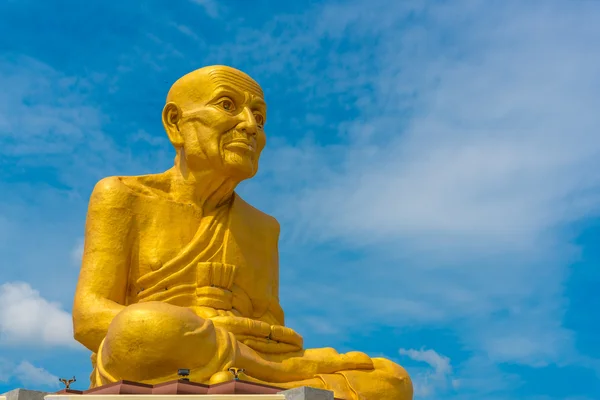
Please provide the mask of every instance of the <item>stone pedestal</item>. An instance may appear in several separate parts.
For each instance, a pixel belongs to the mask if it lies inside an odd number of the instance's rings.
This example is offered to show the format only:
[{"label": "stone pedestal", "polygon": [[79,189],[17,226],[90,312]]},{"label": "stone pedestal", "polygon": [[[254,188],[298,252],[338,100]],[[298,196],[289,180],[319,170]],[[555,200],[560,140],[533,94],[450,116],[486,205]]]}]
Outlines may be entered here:
[{"label": "stone pedestal", "polygon": [[0,396],[0,400],[98,400],[98,394],[104,400],[178,400],[178,395],[185,395],[185,400],[335,400],[332,391],[303,387],[287,390],[275,387],[248,382],[235,380],[215,385],[207,385],[181,380],[153,385],[126,381],[121,381],[87,390],[63,389],[55,393],[51,393],[22,389],[16,389]]},{"label": "stone pedestal", "polygon": [[334,400],[333,392],[327,390],[317,389],[309,387],[300,387],[288,390],[287,390],[280,393],[284,395],[286,400]]},{"label": "stone pedestal", "polygon": [[8,392],[0,396],[0,400],[3,395],[5,398],[5,400],[44,400],[44,396],[50,393],[40,391],[30,390],[18,388]]},{"label": "stone pedestal", "polygon": [[[333,392],[307,387],[296,388],[291,390],[239,380],[235,380],[213,385],[207,385],[188,381],[183,379],[153,385],[128,381],[121,381],[86,390],[64,389],[56,393],[46,394],[45,400],[98,400],[98,395],[102,395],[102,400],[177,400],[177,395],[185,395],[185,400],[334,400]],[[44,400],[44,397],[34,398],[25,398],[5,399],[8,400]]]}]

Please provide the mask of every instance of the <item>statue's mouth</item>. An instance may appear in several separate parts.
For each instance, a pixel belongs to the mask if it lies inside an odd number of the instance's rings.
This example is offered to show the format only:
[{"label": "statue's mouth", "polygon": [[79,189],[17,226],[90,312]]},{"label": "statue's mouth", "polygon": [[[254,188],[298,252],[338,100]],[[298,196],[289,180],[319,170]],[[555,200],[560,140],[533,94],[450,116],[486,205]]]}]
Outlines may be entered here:
[{"label": "statue's mouth", "polygon": [[234,140],[225,144],[224,147],[229,150],[238,150],[254,152],[256,148],[255,144],[251,142],[242,140]]}]

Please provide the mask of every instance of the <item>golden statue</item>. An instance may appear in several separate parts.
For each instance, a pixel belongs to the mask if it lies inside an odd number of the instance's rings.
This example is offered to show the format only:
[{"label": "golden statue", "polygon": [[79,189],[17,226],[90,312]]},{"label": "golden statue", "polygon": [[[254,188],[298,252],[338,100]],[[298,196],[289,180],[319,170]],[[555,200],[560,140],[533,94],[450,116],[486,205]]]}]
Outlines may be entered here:
[{"label": "golden statue", "polygon": [[73,308],[74,336],[92,352],[91,387],[121,380],[128,380],[153,384],[178,379],[177,370],[183,367],[190,370],[190,380],[210,384],[231,380],[230,368],[239,368],[245,380],[286,388],[305,386],[331,390],[341,399],[412,400],[412,383],[402,367],[386,359],[369,357],[360,351],[340,354],[331,348],[303,349],[303,338],[284,324],[284,313],[279,303],[278,221],[245,203],[234,191],[238,183],[256,175],[260,155],[265,145],[266,105],[261,87],[244,72],[225,66],[210,66],[192,72],[179,79],[170,89],[162,115],[163,126],[176,151],[175,166],[162,174],[104,178],[96,185],[91,196],[87,217],[83,260]]}]

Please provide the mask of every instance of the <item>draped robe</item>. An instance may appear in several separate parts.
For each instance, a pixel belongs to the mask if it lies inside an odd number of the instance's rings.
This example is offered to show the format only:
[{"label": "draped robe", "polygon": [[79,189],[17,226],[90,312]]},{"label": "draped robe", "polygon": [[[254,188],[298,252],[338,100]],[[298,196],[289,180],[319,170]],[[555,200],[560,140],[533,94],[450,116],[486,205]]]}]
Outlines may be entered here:
[{"label": "draped robe", "polygon": [[[216,309],[228,316],[237,316],[265,322],[271,325],[284,325],[284,314],[279,303],[279,271],[277,246],[279,227],[275,219],[261,212],[235,195],[230,203],[201,218],[199,227],[193,238],[168,260],[162,261],[147,254],[139,254],[139,249],[149,247],[138,242],[144,237],[137,237],[132,256],[132,264],[126,298],[126,307],[113,321],[97,352],[92,355],[93,370],[91,378],[92,387],[124,379],[132,379],[127,372],[153,362],[173,368],[161,376],[144,376],[143,382],[156,383],[177,378],[177,368],[191,368],[191,381],[215,384],[215,378],[235,365],[245,347],[249,347],[258,372],[253,375],[252,368],[247,369],[248,380],[288,388],[305,385],[334,391],[336,397],[347,399],[412,399],[412,386],[405,370],[391,361],[377,358],[371,359],[361,352],[339,354],[330,348],[305,350],[287,339],[273,340],[262,332],[246,334],[235,334],[203,317],[203,310]],[[140,187],[136,184],[136,218],[168,217],[174,203],[159,197],[139,194]],[[261,376],[261,364],[276,362],[285,373],[274,376],[271,372]],[[140,226],[149,223],[139,220]]]}]

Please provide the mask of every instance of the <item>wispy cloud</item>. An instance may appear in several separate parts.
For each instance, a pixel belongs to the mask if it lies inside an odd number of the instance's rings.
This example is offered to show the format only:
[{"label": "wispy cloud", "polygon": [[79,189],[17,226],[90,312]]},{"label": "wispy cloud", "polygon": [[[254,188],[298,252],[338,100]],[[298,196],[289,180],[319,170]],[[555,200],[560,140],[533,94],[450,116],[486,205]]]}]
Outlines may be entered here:
[{"label": "wispy cloud", "polygon": [[30,346],[56,346],[79,347],[73,338],[71,315],[62,308],[60,304],[50,302],[40,296],[39,292],[30,287],[28,283],[18,282],[0,284],[0,340],[6,343],[15,344],[26,344]]},{"label": "wispy cloud", "polygon": [[82,141],[93,139],[101,123],[101,115],[92,107],[83,104],[82,98],[87,86],[91,83],[79,78],[69,77],[59,73],[48,66],[28,57],[17,56],[0,58],[0,84],[3,88],[0,98],[0,128],[3,154],[14,156],[46,155],[74,151]]},{"label": "wispy cloud", "polygon": [[[448,388],[456,378],[463,398],[496,398],[522,383],[521,377],[502,371],[502,363],[540,366],[583,361],[575,347],[577,336],[562,324],[568,304],[563,292],[569,264],[578,257],[578,249],[571,245],[578,221],[599,215],[597,114],[600,29],[596,21],[600,12],[598,2],[543,3],[511,1],[391,2],[354,1],[315,3],[292,15],[237,16],[241,26],[207,29],[219,40],[206,39],[194,23],[205,14],[217,19],[225,12],[213,1],[197,1],[196,14],[169,26],[170,15],[165,11],[164,25],[140,19],[139,36],[124,38],[128,51],[109,60],[121,66],[107,72],[79,78],[25,56],[3,56],[0,60],[0,149],[2,171],[14,180],[14,171],[37,165],[44,174],[30,196],[46,204],[47,173],[57,173],[60,183],[70,187],[88,186],[104,175],[155,172],[163,166],[168,147],[141,121],[147,114],[134,109],[148,106],[148,98],[163,99],[151,88],[170,83],[177,73],[208,63],[226,63],[243,68],[263,82],[270,103],[269,142],[259,177],[243,189],[261,208],[274,213],[282,222],[282,294],[291,323],[303,333],[335,334],[337,339],[384,325],[415,328],[441,327],[455,332],[462,357],[453,357]],[[16,200],[1,212],[0,247],[15,245],[46,219],[28,225],[13,216]],[[444,356],[425,359],[426,350],[407,350],[402,362],[413,356],[429,366],[414,370],[414,377],[436,376],[436,367],[444,371]],[[108,107],[90,100],[89,91],[99,84],[108,84],[107,92],[128,106]],[[64,243],[60,262],[68,267],[74,231]],[[189,38],[201,41],[202,51],[188,50]],[[23,191],[11,190],[0,190],[22,202]],[[114,138],[102,131],[113,118]],[[134,82],[127,91],[119,73]],[[46,309],[63,310],[59,305],[46,301]],[[298,287],[297,281],[310,281],[310,289]],[[222,25],[205,17],[206,24]],[[44,235],[55,235],[54,225]],[[37,338],[45,334],[36,326]],[[159,117],[160,100],[154,106]]]},{"label": "wispy cloud", "polygon": [[219,14],[220,9],[219,4],[217,1],[213,0],[190,0],[191,2],[196,4],[200,6],[204,9],[205,13],[212,18],[216,18],[219,17],[220,12]]},{"label": "wispy cloud", "polygon": [[435,395],[440,391],[445,392],[449,387],[458,388],[460,381],[452,379],[452,369],[449,358],[439,354],[435,350],[429,349],[423,349],[419,350],[411,349],[400,349],[399,354],[407,357],[415,361],[428,364],[429,368],[412,377],[416,398],[426,398]]},{"label": "wispy cloud", "polygon": [[79,238],[71,251],[71,259],[74,265],[76,266],[80,266],[82,260],[84,248],[84,240]]},{"label": "wispy cloud", "polygon": [[189,26],[177,23],[172,23],[171,25],[178,31],[184,35],[196,41],[202,41],[202,40]]},{"label": "wispy cloud", "polygon": [[117,146],[111,135],[103,130],[110,120],[103,109],[93,98],[90,93],[106,83],[106,77],[100,74],[91,74],[86,77],[70,76],[32,58],[17,54],[9,54],[0,57],[0,84],[4,88],[0,94],[0,156],[0,165],[5,165],[3,171],[9,179],[9,174],[18,175],[22,169],[44,166],[44,176],[52,175],[53,180],[71,189],[77,189],[108,174],[124,173],[143,170],[146,165],[162,161],[170,149],[168,142],[153,137],[143,130],[119,132],[131,143],[143,142],[152,146],[162,143],[162,148],[152,150],[152,155],[142,151],[134,153],[130,149]]},{"label": "wispy cloud", "polygon": [[37,385],[51,388],[55,388],[59,386],[59,378],[43,368],[37,367],[26,361],[22,361],[15,369],[15,375],[20,377],[21,383],[25,385]]},{"label": "wispy cloud", "polygon": [[36,390],[33,388],[43,388],[52,390],[59,386],[59,378],[45,369],[34,365],[28,361],[22,361],[16,365],[6,359],[0,358],[0,382],[18,381],[21,385],[25,386],[30,390]]},{"label": "wispy cloud", "polygon": [[[291,27],[285,34],[259,46],[275,54],[293,48],[297,56],[309,54],[317,42],[330,49],[328,68],[321,72],[312,61],[298,62],[293,73],[311,77],[312,96],[334,95],[358,113],[358,118],[340,123],[338,133],[344,144],[324,145],[316,143],[282,144],[274,150],[286,155],[284,162],[279,155],[265,158],[280,196],[272,201],[286,228],[296,227],[290,245],[299,237],[317,243],[328,241],[367,254],[368,265],[355,262],[344,267],[364,284],[350,295],[343,281],[336,290],[354,305],[353,312],[364,309],[364,318],[381,318],[391,324],[463,322],[455,327],[473,350],[483,352],[496,361],[540,365],[574,358],[573,334],[561,325],[565,306],[562,290],[569,263],[577,259],[577,249],[571,246],[574,223],[600,213],[600,177],[597,173],[600,157],[598,78],[600,29],[592,21],[600,12],[599,3],[581,1],[578,6],[513,2],[494,3],[493,13],[488,2],[466,1],[453,3],[391,5],[379,8],[363,2],[331,4],[308,11],[306,20],[321,21],[318,27],[302,36]],[[371,40],[373,47],[351,47]]]}]

